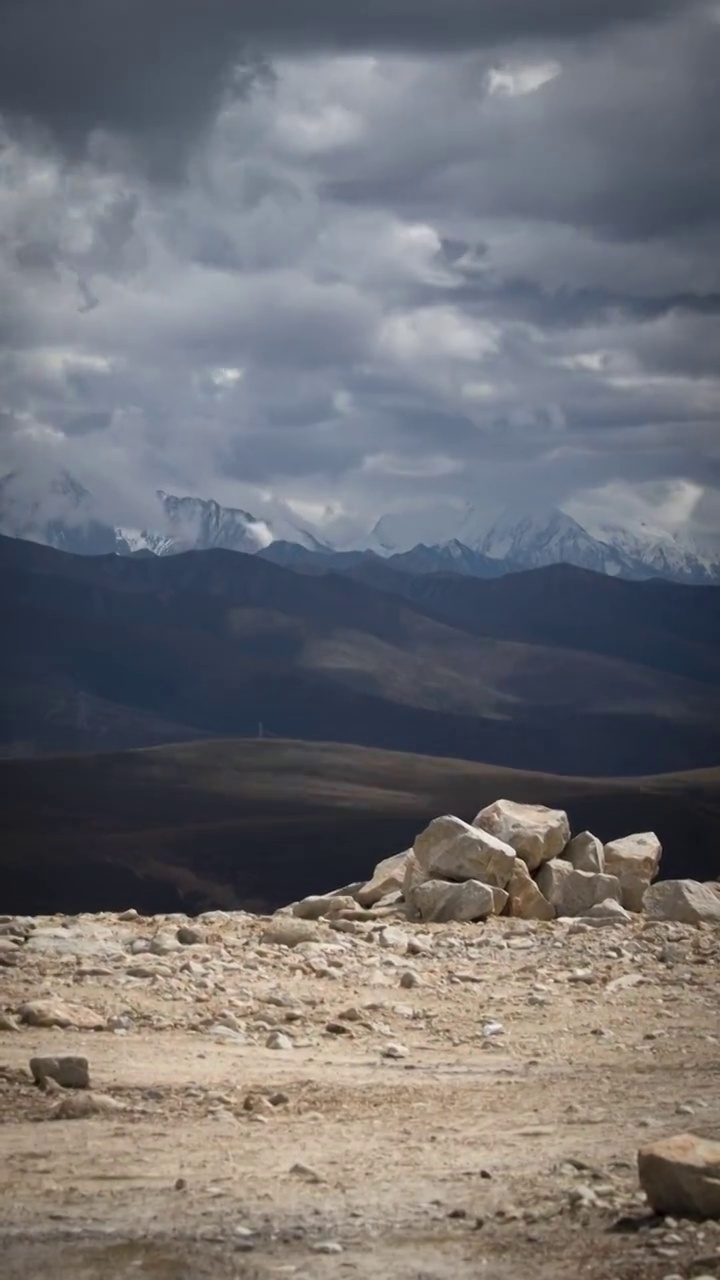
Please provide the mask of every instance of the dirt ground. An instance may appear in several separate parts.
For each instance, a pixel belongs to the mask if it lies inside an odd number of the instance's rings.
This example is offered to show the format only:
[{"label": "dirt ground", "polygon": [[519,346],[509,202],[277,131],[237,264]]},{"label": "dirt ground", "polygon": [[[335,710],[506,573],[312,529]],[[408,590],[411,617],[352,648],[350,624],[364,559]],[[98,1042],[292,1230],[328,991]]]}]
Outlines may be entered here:
[{"label": "dirt ground", "polygon": [[[396,921],[358,926],[355,934],[313,924],[309,940],[292,948],[261,940],[269,921],[235,912],[195,920],[201,940],[163,953],[162,943],[183,923],[178,917],[124,922],[110,915],[11,922],[0,958],[0,1006],[9,1016],[0,1035],[0,1269],[4,1280],[66,1279],[261,1280],[289,1275],[299,1280],[470,1280],[635,1280],[720,1275],[720,1224],[652,1219],[637,1183],[636,1149],[654,1138],[686,1129],[720,1139],[720,930],[709,926],[534,924],[497,920],[484,925],[419,927]],[[33,1055],[86,1055],[100,1112],[73,1120],[53,1118],[68,1091],[48,1094],[34,1085],[27,1064]],[[81,1003],[104,1023],[100,1030],[23,1025],[23,1003],[41,998]],[[267,1047],[276,1032],[286,1048]],[[160,955],[147,950],[158,934]]]}]

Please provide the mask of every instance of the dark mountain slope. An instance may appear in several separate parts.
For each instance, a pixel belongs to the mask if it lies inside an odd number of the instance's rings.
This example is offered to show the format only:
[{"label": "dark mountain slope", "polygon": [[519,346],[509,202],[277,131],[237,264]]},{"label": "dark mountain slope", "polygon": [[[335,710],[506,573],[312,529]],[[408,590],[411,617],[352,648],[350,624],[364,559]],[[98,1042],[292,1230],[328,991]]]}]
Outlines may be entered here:
[{"label": "dark mountain slope", "polygon": [[[165,559],[79,558],[36,545],[0,539],[0,589],[8,606],[2,624],[2,737],[5,753],[137,745],[201,735],[250,735],[261,720],[277,735],[359,743],[569,773],[633,773],[709,765],[720,758],[720,692],[717,685],[667,673],[688,666],[688,650],[698,650],[712,674],[715,615],[709,610],[683,629],[672,614],[653,634],[667,670],[601,653],[606,637],[598,627],[599,654],[592,651],[593,631],[586,628],[577,649],[541,641],[557,608],[553,570],[517,578],[535,610],[535,626],[523,615],[524,596],[501,599],[495,612],[468,596],[462,622],[452,627],[432,616],[424,597],[419,604],[338,575],[306,576],[233,552],[190,553]],[[633,594],[616,604],[611,630],[637,635],[653,621],[648,608],[640,617]],[[419,580],[454,602],[453,579]],[[581,574],[580,586],[592,603],[594,587],[609,580]],[[548,603],[541,589],[533,603],[534,578],[548,578]],[[525,631],[524,639],[497,638],[492,630]],[[578,583],[571,577],[565,596],[577,595]],[[694,591],[679,589],[694,607]],[[471,584],[489,590],[503,583]]]},{"label": "dark mountain slope", "polygon": [[575,831],[588,827],[605,840],[636,830],[656,829],[665,847],[663,875],[711,878],[720,873],[720,771],[628,780],[568,778],[516,772],[482,765],[328,744],[237,740],[196,743],[118,754],[0,762],[0,784],[5,800],[3,845],[0,854],[0,897],[5,911],[24,912],[121,909],[131,904],[144,912],[217,906],[274,907],[299,896],[367,876],[381,857],[405,849],[432,816],[452,811],[470,821],[479,808],[500,796],[567,806]]}]

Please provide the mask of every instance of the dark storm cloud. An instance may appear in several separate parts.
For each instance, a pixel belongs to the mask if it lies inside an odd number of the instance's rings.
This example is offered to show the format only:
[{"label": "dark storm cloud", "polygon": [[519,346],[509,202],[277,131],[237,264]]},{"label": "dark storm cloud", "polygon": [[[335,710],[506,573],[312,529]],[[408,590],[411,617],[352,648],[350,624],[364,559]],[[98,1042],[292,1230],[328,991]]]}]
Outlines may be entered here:
[{"label": "dark storm cloud", "polygon": [[[39,123],[73,152],[81,149],[88,133],[96,128],[117,131],[137,139],[156,170],[169,176],[183,157],[187,143],[211,119],[224,94],[242,94],[260,71],[256,51],[332,48],[465,49],[515,40],[579,36],[631,22],[683,11],[681,0],[566,0],[443,0],[365,0],[358,4],[322,0],[109,0],[4,0],[0,9],[0,109],[19,119]],[[243,71],[234,69],[243,57],[250,57]]]},{"label": "dark storm cloud", "polygon": [[[289,497],[309,511],[337,503],[366,525],[397,502],[432,504],[563,501],[584,490],[633,485],[672,519],[718,475],[720,273],[719,24],[707,5],[559,0],[369,0],[355,4],[326,0],[66,0],[0,0],[0,114],[9,126],[0,159],[0,470],[66,467],[131,523],[153,508],[155,487],[206,493],[256,512]],[[705,525],[720,506],[704,495]]]}]

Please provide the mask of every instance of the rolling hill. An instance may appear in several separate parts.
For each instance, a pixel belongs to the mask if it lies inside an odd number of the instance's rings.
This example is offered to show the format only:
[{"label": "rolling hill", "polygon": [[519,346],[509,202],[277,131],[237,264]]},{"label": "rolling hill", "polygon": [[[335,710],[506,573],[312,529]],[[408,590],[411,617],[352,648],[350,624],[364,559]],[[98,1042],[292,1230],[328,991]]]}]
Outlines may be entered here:
[{"label": "rolling hill", "polygon": [[470,821],[479,808],[500,796],[567,807],[575,831],[590,828],[605,840],[636,830],[656,829],[664,845],[663,875],[708,878],[720,875],[720,769],[670,776],[629,779],[563,778],[450,760],[326,744],[273,741],[211,741],[112,754],[0,761],[0,785],[6,799],[0,869],[0,899],[6,912],[119,910],[132,905],[141,911],[200,910],[213,907],[265,909],[369,875],[378,859],[406,848],[431,817],[450,811]]}]

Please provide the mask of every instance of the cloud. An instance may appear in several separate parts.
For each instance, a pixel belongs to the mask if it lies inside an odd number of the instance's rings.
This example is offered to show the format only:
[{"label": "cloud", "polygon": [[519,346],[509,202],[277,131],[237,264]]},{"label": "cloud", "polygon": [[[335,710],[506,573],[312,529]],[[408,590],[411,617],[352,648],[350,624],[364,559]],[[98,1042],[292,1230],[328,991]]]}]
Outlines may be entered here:
[{"label": "cloud", "polygon": [[326,526],[358,531],[388,509],[502,505],[536,498],[638,511],[655,505],[660,522],[708,527],[718,510],[720,279],[718,24],[690,3],[595,4],[397,0],[338,7],[320,0],[240,6],[218,0],[146,4],[73,1],[73,23],[43,0],[5,4],[0,49],[0,114],[6,121],[0,163],[0,472],[20,467],[42,478],[60,466],[77,475],[118,520],[141,522],[157,488],[212,495],[266,517],[272,508],[314,512]]}]

